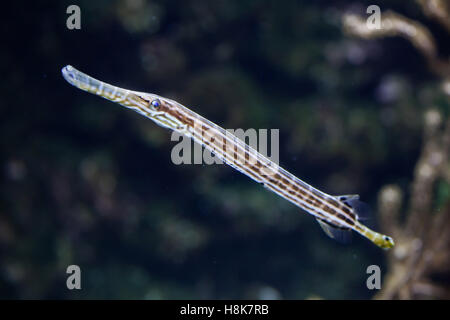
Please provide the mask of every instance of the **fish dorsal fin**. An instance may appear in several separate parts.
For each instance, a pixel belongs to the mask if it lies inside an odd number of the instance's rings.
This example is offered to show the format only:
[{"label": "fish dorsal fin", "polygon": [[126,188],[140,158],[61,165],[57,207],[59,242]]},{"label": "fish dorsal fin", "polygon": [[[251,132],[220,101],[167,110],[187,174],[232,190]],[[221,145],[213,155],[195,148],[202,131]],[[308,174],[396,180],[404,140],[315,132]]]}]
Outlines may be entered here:
[{"label": "fish dorsal fin", "polygon": [[337,200],[344,201],[342,202],[350,201],[359,200],[359,198],[360,198],[358,194],[351,194],[347,195],[340,195],[335,197],[339,199]]},{"label": "fish dorsal fin", "polygon": [[371,211],[369,206],[365,203],[359,200],[360,196],[356,194],[353,194],[349,195],[343,195],[335,197],[349,207],[353,209],[355,214],[357,215],[357,219],[360,221],[371,219]]},{"label": "fish dorsal fin", "polygon": [[341,243],[347,244],[351,242],[351,229],[342,228],[336,227],[322,220],[318,219],[316,219],[323,231],[331,238]]}]

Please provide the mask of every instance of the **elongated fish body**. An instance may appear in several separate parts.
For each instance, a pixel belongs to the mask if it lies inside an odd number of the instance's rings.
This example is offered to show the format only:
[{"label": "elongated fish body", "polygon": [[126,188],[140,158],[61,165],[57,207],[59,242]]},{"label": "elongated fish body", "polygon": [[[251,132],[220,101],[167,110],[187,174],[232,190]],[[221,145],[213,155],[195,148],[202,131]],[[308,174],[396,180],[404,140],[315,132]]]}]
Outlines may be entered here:
[{"label": "elongated fish body", "polygon": [[71,66],[66,66],[61,70],[64,78],[75,87],[102,97],[135,111],[154,121],[160,126],[171,129],[192,139],[203,146],[221,160],[261,184],[266,188],[270,190],[306,211],[315,217],[328,236],[345,242],[352,229],[366,237],[380,247],[387,249],[395,246],[392,238],[369,229],[359,221],[361,214],[357,195],[343,196],[331,196],[309,185],[288,172],[229,132],[175,101],[153,94],[128,90],[108,84],[93,78],[77,70]]}]

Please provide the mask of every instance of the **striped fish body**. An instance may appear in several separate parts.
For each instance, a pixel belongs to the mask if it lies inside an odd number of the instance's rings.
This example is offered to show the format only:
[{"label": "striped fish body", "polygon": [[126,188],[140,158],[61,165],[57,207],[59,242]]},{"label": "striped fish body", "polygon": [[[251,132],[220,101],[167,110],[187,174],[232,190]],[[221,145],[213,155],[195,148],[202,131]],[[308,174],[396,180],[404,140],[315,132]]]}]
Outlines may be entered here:
[{"label": "striped fish body", "polygon": [[353,230],[368,238],[377,245],[383,248],[393,248],[394,242],[392,238],[374,231],[365,226],[359,221],[360,213],[356,205],[358,203],[356,196],[331,196],[311,186],[288,172],[229,132],[175,101],[153,94],[123,89],[103,82],[93,78],[77,70],[71,66],[67,66],[62,69],[63,77],[71,84],[76,87],[107,99],[139,113],[152,120],[162,127],[168,128],[187,136],[203,146],[221,160],[261,184],[267,189],[286,199],[314,216],[328,235],[333,238],[344,241],[348,238],[348,234]]}]

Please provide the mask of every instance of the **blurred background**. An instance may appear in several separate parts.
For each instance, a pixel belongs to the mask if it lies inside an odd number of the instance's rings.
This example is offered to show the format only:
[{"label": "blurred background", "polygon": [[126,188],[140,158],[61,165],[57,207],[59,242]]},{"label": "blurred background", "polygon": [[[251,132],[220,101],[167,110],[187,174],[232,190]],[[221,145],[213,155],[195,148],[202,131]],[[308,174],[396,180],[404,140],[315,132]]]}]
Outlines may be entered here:
[{"label": "blurred background", "polygon": [[[97,1],[32,1],[4,3],[2,23],[0,135],[0,299],[371,299],[449,298],[450,168],[448,158],[450,139],[449,111],[450,83],[450,24],[448,1],[274,1],[238,0],[190,1],[101,0]],[[312,217],[226,165],[173,165],[170,155],[175,142],[170,141],[171,133],[138,114],[70,86],[59,72],[67,64],[108,83],[175,99],[224,128],[280,129],[280,165],[302,179],[329,194],[357,194],[372,207],[374,216],[367,224],[396,238],[397,247],[387,253],[356,234],[351,245],[342,245],[328,238]],[[364,30],[368,5],[380,6],[385,27],[378,31]],[[81,266],[81,290],[66,289],[66,267],[73,264]],[[381,290],[367,290],[367,266],[380,265],[383,279]],[[81,31],[66,28],[67,6],[74,4],[81,8]]]}]

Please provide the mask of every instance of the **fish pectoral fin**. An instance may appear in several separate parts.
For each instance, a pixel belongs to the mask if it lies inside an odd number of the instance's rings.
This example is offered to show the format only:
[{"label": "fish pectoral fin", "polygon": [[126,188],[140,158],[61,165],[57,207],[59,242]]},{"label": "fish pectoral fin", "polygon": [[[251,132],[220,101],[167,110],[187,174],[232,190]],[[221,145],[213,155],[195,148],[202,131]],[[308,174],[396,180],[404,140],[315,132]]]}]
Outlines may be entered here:
[{"label": "fish pectoral fin", "polygon": [[342,228],[336,227],[322,220],[318,219],[316,219],[323,231],[331,238],[341,243],[346,244],[350,243],[351,241],[351,229]]},{"label": "fish pectoral fin", "polygon": [[368,220],[372,218],[372,216],[370,208],[367,204],[359,200],[359,195],[355,194],[351,194],[353,195],[346,195],[336,196],[337,199],[353,209],[356,215],[357,215],[357,219],[360,221]]}]

